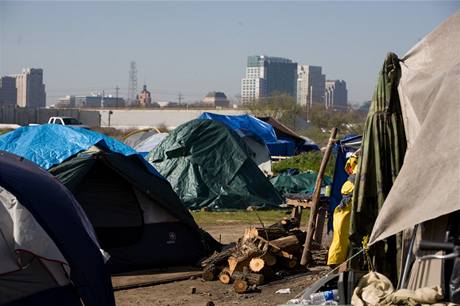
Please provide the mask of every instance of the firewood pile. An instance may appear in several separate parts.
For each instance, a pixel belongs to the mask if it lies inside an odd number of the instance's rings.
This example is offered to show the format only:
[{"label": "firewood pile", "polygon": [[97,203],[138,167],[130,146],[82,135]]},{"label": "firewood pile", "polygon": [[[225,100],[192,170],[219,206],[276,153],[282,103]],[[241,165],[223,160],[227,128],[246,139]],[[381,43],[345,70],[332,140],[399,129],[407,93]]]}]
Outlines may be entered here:
[{"label": "firewood pile", "polygon": [[221,253],[216,253],[204,260],[201,264],[204,270],[202,276],[204,280],[209,281],[217,280],[224,284],[232,284],[236,293],[244,293],[254,291],[258,285],[261,285],[274,278],[278,272],[288,270],[294,270],[298,267],[302,251],[302,246],[305,239],[305,233],[298,228],[298,224],[295,219],[286,219],[267,227],[250,227],[245,230],[244,234],[237,243],[224,249]]}]

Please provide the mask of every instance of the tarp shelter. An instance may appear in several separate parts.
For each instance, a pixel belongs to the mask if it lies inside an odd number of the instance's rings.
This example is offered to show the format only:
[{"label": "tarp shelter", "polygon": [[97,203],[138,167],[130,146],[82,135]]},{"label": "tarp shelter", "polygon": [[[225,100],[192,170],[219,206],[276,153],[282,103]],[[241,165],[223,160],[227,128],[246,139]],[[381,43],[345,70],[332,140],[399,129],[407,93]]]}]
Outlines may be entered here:
[{"label": "tarp shelter", "polygon": [[250,206],[255,206],[269,208],[275,208],[284,201],[250,157],[251,151],[234,131],[218,121],[210,120],[195,119],[178,127],[169,134],[167,138],[147,156],[147,160],[152,163],[164,177],[168,179],[186,207],[192,209],[208,208],[214,210],[223,210],[244,209]]},{"label": "tarp shelter", "polygon": [[[387,195],[402,165],[406,147],[406,142],[399,98],[397,90],[400,74],[400,67],[399,60],[394,53],[389,53],[386,58],[381,68],[364,129],[361,156],[358,163],[358,171],[356,177],[352,199],[351,226],[351,233],[350,238],[353,248],[361,248],[363,239],[370,234],[373,225]],[[396,239],[393,237],[372,248],[370,256],[375,263],[376,270],[388,276],[392,281],[396,281],[398,272]]]},{"label": "tarp shelter", "polygon": [[81,300],[86,306],[115,305],[111,282],[104,264],[104,259],[97,242],[93,230],[80,206],[70,192],[52,176],[32,162],[0,150],[0,305],[82,305]]},{"label": "tarp shelter", "polygon": [[110,254],[109,266],[112,272],[120,272],[152,267],[191,264],[206,254],[200,231],[189,212],[185,209],[167,181],[146,161],[132,149],[126,145],[111,138],[92,131],[57,125],[43,125],[21,128],[0,137],[0,148],[13,152],[37,163],[54,175],[70,189],[86,213],[94,228],[101,247]]},{"label": "tarp shelter", "polygon": [[271,167],[272,165],[270,151],[266,144],[266,141],[273,141],[273,134],[270,126],[265,126],[263,122],[253,120],[253,117],[249,115],[233,116],[228,116],[205,112],[198,119],[213,120],[222,122],[235,131],[252,151],[250,155],[265,175],[272,175],[272,171]]},{"label": "tarp shelter", "polygon": [[[401,126],[403,130],[386,130],[386,134],[394,140],[402,138],[408,144],[402,164],[402,156],[395,156],[398,152],[387,147],[385,155],[390,156],[392,172],[386,178],[391,179],[390,190],[380,188],[380,194],[374,193],[374,202],[379,204],[379,212],[372,211],[376,219],[362,221],[368,223],[366,230],[370,236],[370,244],[374,247],[381,241],[387,238],[394,238],[396,234],[417,224],[421,224],[428,234],[433,233],[429,240],[436,238],[443,242],[446,237],[446,220],[460,210],[460,139],[459,135],[460,125],[460,78],[460,53],[458,49],[460,45],[460,13],[459,11],[419,42],[401,59],[391,54],[391,65],[395,68],[399,67],[399,75],[395,75],[392,69],[384,70],[387,77],[398,77],[387,83],[383,82],[378,85],[382,93],[392,95],[384,95],[381,101],[388,103],[390,98],[399,100],[400,108],[398,115],[405,124],[400,125],[400,119],[388,115],[389,106],[382,107],[380,116],[386,118],[386,123]],[[420,263],[417,260],[412,268],[411,278],[415,279],[412,288],[437,285],[443,282],[443,261],[432,260]],[[395,255],[381,257],[379,262],[392,261]],[[431,273],[438,273],[438,282],[429,279]],[[357,174],[362,182],[369,183],[367,176],[362,177],[362,172]],[[364,134],[363,147],[363,156],[366,156],[366,139]],[[371,148],[385,148],[383,145],[377,146],[375,140]],[[371,105],[371,112],[376,112],[375,106]],[[379,174],[370,172],[374,177]],[[389,68],[387,59],[385,67]],[[376,135],[375,131],[368,135]],[[452,220],[458,225],[458,220]]]},{"label": "tarp shelter", "polygon": [[[458,213],[460,209],[460,136],[460,77],[460,12],[457,12],[414,46],[401,60],[401,76],[398,88],[407,143],[407,150],[402,167],[376,219],[369,242],[373,244],[420,223],[417,239],[445,241],[448,223],[454,223],[458,228]],[[409,288],[444,284],[444,271],[449,271],[446,261],[430,260],[423,262],[414,262],[408,283]]]},{"label": "tarp shelter", "polygon": [[328,209],[329,213],[328,224],[328,230],[332,232],[333,218],[333,213],[335,209],[340,203],[342,199],[341,188],[348,178],[349,174],[345,172],[345,166],[347,159],[347,153],[352,153],[358,150],[361,145],[362,140],[362,136],[358,135],[351,135],[345,137],[334,144],[333,150],[336,156],[335,161],[334,172],[331,189],[331,194],[329,200],[329,205]]},{"label": "tarp shelter", "polygon": [[197,119],[206,119],[218,121],[223,123],[228,127],[243,135],[251,137],[265,143],[269,151],[271,156],[291,156],[295,155],[295,143],[290,140],[278,139],[273,126],[248,114],[244,115],[223,115],[205,112]]},{"label": "tarp shelter", "polygon": [[416,224],[442,216],[460,209],[460,139],[459,135],[460,123],[460,12],[457,12],[412,48],[401,60],[401,76],[398,89],[401,104],[407,143],[407,150],[403,166],[389,193],[374,225],[370,241],[372,243],[388,237]]},{"label": "tarp shelter", "polygon": [[292,142],[295,144],[296,154],[303,152],[314,151],[319,150],[318,145],[312,140],[307,137],[299,135],[288,127],[276,119],[272,117],[257,117],[258,119],[263,121],[271,125],[275,131],[278,140],[283,140]]},{"label": "tarp shelter", "polygon": [[[306,171],[293,174],[288,173],[284,172],[270,179],[270,181],[281,195],[287,196],[290,194],[312,194],[314,190],[317,177],[317,173],[313,171]],[[330,185],[331,181],[330,177],[326,176],[323,179],[322,186]]]}]

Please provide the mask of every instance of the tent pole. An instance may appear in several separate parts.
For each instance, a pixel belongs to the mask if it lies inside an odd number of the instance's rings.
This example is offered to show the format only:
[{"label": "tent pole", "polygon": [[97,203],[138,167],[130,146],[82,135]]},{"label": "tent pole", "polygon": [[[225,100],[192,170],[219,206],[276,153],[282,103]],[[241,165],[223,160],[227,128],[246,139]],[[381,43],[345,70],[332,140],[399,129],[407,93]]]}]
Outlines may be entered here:
[{"label": "tent pole", "polygon": [[317,208],[320,197],[321,189],[321,184],[323,179],[327,164],[329,160],[332,150],[333,144],[335,143],[338,129],[337,128],[333,128],[324,154],[318,174],[312,199],[311,207],[308,224],[305,243],[300,264],[304,266],[308,264],[311,260],[311,245],[313,238],[313,234],[315,230],[315,224],[317,212]]}]

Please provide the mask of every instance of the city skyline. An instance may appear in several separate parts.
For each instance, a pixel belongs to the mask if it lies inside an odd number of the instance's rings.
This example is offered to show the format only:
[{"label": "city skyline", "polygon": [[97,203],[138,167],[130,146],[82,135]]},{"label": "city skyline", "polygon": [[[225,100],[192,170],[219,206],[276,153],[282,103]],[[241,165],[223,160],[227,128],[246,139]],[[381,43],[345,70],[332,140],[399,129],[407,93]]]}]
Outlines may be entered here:
[{"label": "city skyline", "polygon": [[115,85],[120,87],[120,96],[127,97],[129,63],[133,60],[137,62],[139,90],[146,82],[154,99],[175,101],[180,91],[187,101],[201,100],[209,91],[223,91],[231,100],[239,93],[248,55],[263,54],[289,58],[300,64],[321,66],[328,79],[346,79],[351,104],[370,99],[379,69],[387,51],[395,51],[401,58],[410,47],[459,8],[458,2],[329,2],[188,2],[184,3],[144,2],[102,2],[97,3],[83,2],[2,2],[0,4],[0,75],[9,75],[28,67],[43,68],[47,94],[47,104],[52,104],[60,97],[70,94],[81,95],[93,92],[115,92]]}]

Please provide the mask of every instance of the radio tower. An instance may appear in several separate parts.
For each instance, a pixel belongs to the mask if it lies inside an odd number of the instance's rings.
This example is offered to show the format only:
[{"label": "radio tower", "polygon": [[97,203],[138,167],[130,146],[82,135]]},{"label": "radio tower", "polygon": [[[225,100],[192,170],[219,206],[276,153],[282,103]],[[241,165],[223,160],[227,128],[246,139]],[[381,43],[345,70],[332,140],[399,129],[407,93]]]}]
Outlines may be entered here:
[{"label": "radio tower", "polygon": [[137,85],[137,73],[136,62],[131,60],[129,74],[128,94],[127,101],[128,99],[128,105],[132,105],[136,103]]}]

